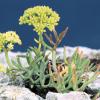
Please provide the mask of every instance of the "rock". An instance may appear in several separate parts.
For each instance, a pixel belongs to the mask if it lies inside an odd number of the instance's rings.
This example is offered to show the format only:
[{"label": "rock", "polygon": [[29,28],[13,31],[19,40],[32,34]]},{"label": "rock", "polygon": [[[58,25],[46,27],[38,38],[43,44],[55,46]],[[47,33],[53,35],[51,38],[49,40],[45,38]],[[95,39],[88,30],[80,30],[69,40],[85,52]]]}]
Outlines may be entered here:
[{"label": "rock", "polygon": [[20,87],[26,86],[24,84],[24,80],[20,77],[22,76],[16,76],[16,78],[14,80],[11,76],[10,79],[9,85],[22,86]]},{"label": "rock", "polygon": [[100,90],[100,75],[96,78],[97,79],[93,81],[93,82],[88,85],[88,87],[89,87],[94,90]]},{"label": "rock", "polygon": [[[94,81],[87,86],[93,90],[100,90],[100,75],[98,75]],[[95,73],[93,72],[87,72],[85,73],[81,76],[85,78],[84,79],[86,78],[86,80],[92,78],[93,77]]]},{"label": "rock", "polygon": [[[73,54],[78,47],[79,49],[79,50],[83,52],[83,55],[85,58],[94,59],[94,58],[99,59],[100,57],[100,49],[96,50],[97,49],[93,49],[86,47],[79,46],[75,47],[71,47],[67,46],[65,47],[66,49],[66,57],[72,57]],[[59,47],[58,49],[57,47],[57,57],[61,57],[59,58],[63,59],[63,54],[64,48],[63,47]],[[52,59],[52,53],[48,50],[46,53],[47,56],[49,53],[49,59]]]},{"label": "rock", "polygon": [[[18,54],[19,55],[25,55],[25,53],[23,52],[10,52],[8,53],[10,61],[12,59],[16,60],[15,59]],[[8,65],[5,58],[5,53],[3,51],[0,55],[0,62],[6,67],[8,67]],[[27,65],[27,63],[26,59],[22,58],[21,59],[21,63],[25,65]]]},{"label": "rock", "polygon": [[23,80],[20,76],[16,76],[16,78],[14,79],[6,74],[7,73],[0,72],[0,86],[14,85],[17,86],[24,86],[24,84]]},{"label": "rock", "polygon": [[84,92],[73,91],[73,92],[66,93],[62,94],[63,93],[58,93],[48,92],[46,96],[46,100],[91,100],[89,96],[89,95]]},{"label": "rock", "polygon": [[[96,95],[97,95],[97,94],[100,90],[100,75],[98,75],[95,80],[94,80],[89,84],[88,85],[85,89],[84,92],[85,92],[91,95],[91,99],[92,98]],[[84,82],[85,82],[87,80],[93,77],[95,73],[93,72],[87,72],[83,74],[82,77],[84,77],[83,83]],[[85,80],[85,81],[84,81],[84,80]]]},{"label": "rock", "polygon": [[[66,47],[66,56],[68,57],[72,57],[73,54],[78,47],[79,49],[79,50],[83,52],[84,57],[91,59],[99,57],[97,58],[100,58],[99,56],[100,54],[100,49],[96,50],[98,49],[93,49],[86,47],[79,46],[73,47],[66,46],[65,49]],[[60,55],[63,55],[63,48],[58,48],[57,51]]]},{"label": "rock", "polygon": [[9,84],[10,82],[10,80],[9,75],[8,77],[5,73],[1,72],[0,73],[0,87],[3,86],[5,86]]},{"label": "rock", "polygon": [[43,100],[43,99],[31,92],[26,88],[22,87],[12,86],[8,86],[4,87],[1,87],[0,90],[0,100]]},{"label": "rock", "polygon": [[[66,49],[66,56],[68,57],[72,57],[73,54],[78,47],[81,51],[83,51],[84,58],[85,57],[91,59],[95,58],[99,59],[100,57],[100,49],[96,50],[97,49],[93,49],[86,47],[79,46],[75,47],[71,47],[67,46],[65,47]],[[13,59],[18,55],[25,55],[25,52],[9,52],[9,58]],[[62,59],[63,58],[63,54],[64,48],[63,47],[59,47],[58,49],[57,47],[57,57],[61,56],[59,57]],[[2,62],[6,67],[7,65],[4,52],[0,54],[0,62]],[[49,58],[52,59],[52,53],[49,51],[47,51],[46,54],[47,56],[49,53]],[[27,61],[25,59],[21,58],[22,62],[22,64],[27,65]],[[32,55],[34,59],[35,54],[33,52]]]}]

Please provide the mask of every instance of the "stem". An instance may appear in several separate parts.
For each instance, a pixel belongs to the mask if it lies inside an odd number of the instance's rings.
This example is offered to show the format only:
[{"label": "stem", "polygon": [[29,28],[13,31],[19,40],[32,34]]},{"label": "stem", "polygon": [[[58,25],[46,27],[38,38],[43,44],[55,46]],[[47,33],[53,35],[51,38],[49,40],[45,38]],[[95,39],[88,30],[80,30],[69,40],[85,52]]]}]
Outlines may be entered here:
[{"label": "stem", "polygon": [[64,56],[63,54],[64,58],[64,63],[67,64],[68,64],[66,54],[66,47],[64,45],[64,51],[63,52]]},{"label": "stem", "polygon": [[53,49],[52,52],[52,60],[53,68],[56,73],[57,77],[57,81],[58,89],[59,90],[61,86],[61,78],[59,72],[57,71],[56,62],[56,49]]},{"label": "stem", "polygon": [[5,49],[4,49],[6,61],[9,67],[12,68],[12,64],[11,63],[8,55],[8,51]]},{"label": "stem", "polygon": [[56,63],[56,50],[52,50],[52,58],[53,68],[55,72],[57,72]]},{"label": "stem", "polygon": [[51,50],[51,47],[48,45],[47,44],[43,39],[43,35],[41,33],[39,36],[39,44],[38,49],[41,50],[42,45],[47,48]]},{"label": "stem", "polygon": [[43,39],[42,34],[40,34],[39,37],[39,47],[38,45],[39,52],[41,50]]},{"label": "stem", "polygon": [[43,41],[43,46],[51,50],[51,47],[48,45]]}]

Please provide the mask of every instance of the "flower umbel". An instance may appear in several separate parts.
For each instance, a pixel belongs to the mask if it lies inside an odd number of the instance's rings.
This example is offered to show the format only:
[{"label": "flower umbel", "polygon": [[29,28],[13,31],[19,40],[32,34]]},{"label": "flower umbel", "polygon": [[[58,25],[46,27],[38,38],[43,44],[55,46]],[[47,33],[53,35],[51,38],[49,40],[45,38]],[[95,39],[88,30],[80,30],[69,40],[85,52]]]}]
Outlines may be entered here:
[{"label": "flower umbel", "polygon": [[1,51],[5,49],[9,50],[8,51],[13,49],[15,43],[19,44],[20,46],[22,43],[19,37],[16,33],[17,32],[11,31],[9,31],[5,33],[0,33],[0,49]]},{"label": "flower umbel", "polygon": [[58,22],[60,19],[59,15],[57,13],[47,6],[36,6],[32,8],[27,8],[29,9],[25,10],[23,16],[21,16],[19,20],[20,24],[26,24],[31,25],[35,28],[32,28],[39,34],[44,33],[42,32],[46,32],[46,28],[47,28],[51,31],[56,27],[54,26],[58,25]]},{"label": "flower umbel", "polygon": [[22,43],[19,37],[16,33],[15,31],[9,31],[4,34],[5,38],[6,41],[12,43],[18,43],[20,46]]}]

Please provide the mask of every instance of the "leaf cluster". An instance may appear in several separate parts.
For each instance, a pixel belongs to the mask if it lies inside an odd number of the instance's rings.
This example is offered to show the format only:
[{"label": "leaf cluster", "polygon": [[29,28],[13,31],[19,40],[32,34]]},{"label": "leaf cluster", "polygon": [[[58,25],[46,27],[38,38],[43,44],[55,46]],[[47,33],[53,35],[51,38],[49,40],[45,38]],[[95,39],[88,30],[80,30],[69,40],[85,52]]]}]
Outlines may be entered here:
[{"label": "leaf cluster", "polygon": [[[15,67],[14,66],[14,71],[19,75],[25,80],[23,81],[28,81],[29,84],[32,89],[34,86],[39,87],[42,89],[49,88],[53,88],[59,92],[65,92],[73,90],[74,91],[79,90],[83,91],[89,83],[90,83],[95,79],[97,75],[96,73],[89,79],[83,78],[85,79],[83,79],[82,75],[87,72],[89,72],[93,70],[89,60],[82,57],[81,56],[78,52],[76,49],[76,51],[73,55],[71,61],[63,60],[62,64],[61,61],[58,59],[55,60],[57,70],[56,72],[53,68],[52,60],[50,64],[49,58],[45,56],[45,51],[40,52],[37,47],[31,47],[27,52],[25,56],[20,56],[22,55],[17,56],[17,57],[16,61],[12,60],[12,62]],[[28,66],[26,67],[21,64],[21,58],[23,58],[27,60]],[[33,51],[35,53],[35,57],[32,56]],[[84,80],[84,82],[82,81]],[[19,71],[19,74],[18,73]]]}]

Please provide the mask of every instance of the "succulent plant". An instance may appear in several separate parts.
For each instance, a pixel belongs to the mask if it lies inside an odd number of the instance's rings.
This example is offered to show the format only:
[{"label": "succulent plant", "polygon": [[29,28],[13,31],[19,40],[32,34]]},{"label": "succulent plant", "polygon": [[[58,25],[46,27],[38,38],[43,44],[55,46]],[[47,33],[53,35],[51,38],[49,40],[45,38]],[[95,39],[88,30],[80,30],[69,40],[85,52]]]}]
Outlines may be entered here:
[{"label": "succulent plant", "polygon": [[[85,73],[89,71],[92,71],[92,65],[90,65],[90,61],[82,56],[82,52],[78,51],[80,50],[78,48],[75,53],[73,55],[71,61],[67,61],[65,47],[64,50],[64,56],[62,62],[58,61],[60,60],[56,58],[56,50],[57,46],[61,43],[62,40],[65,36],[68,31],[68,27],[63,31],[62,31],[59,35],[55,29],[56,24],[57,25],[60,18],[58,14],[50,8],[47,6],[37,6],[35,7],[25,10],[24,15],[19,18],[20,24],[25,24],[32,25],[34,30],[36,31],[39,37],[39,40],[35,38],[34,38],[37,43],[38,43],[38,47],[32,47],[27,50],[26,55],[18,55],[16,58],[16,59],[9,60],[8,53],[9,50],[12,50],[15,43],[21,44],[21,40],[20,39],[16,34],[15,32],[7,32],[4,35],[0,34],[0,50],[2,50],[4,49],[6,57],[7,62],[9,66],[8,73],[10,73],[13,77],[20,76],[21,76],[26,83],[28,80],[28,83],[31,88],[36,87],[34,86],[41,88],[39,89],[53,88],[58,92],[63,92],[74,91],[78,90],[79,91],[83,91],[87,85],[91,82],[96,78],[98,74],[98,69],[90,79],[84,78],[81,76]],[[52,53],[52,58],[51,62],[48,58],[48,56],[45,56],[45,52],[49,49]],[[21,62],[21,58],[24,58],[27,62],[28,63],[26,67]],[[53,35],[49,35],[44,32],[46,32],[46,28],[53,32]],[[44,35],[46,38],[50,43],[49,46],[44,40]],[[32,55],[34,52],[35,56],[33,57]],[[54,40],[52,39],[55,38]],[[53,36],[54,34],[54,38]],[[4,37],[5,35],[5,39]]]},{"label": "succulent plant", "polygon": [[[77,51],[73,54],[72,61],[67,63],[63,61],[64,62],[60,63],[57,61],[56,66],[57,70],[55,71],[52,64],[48,65],[49,63],[49,61],[45,55],[45,51],[39,52],[38,48],[34,47],[35,48],[31,47],[32,48],[28,50],[26,55],[24,56],[19,55],[17,58],[17,61],[12,60],[13,65],[14,63],[15,69],[18,73],[19,71],[19,75],[26,81],[29,81],[29,86],[33,88],[35,86],[42,88],[53,88],[59,92],[67,92],[72,90],[74,91],[79,90],[83,91],[87,85],[91,82],[96,78],[97,74],[95,73],[91,79],[86,79],[82,77],[83,74],[87,72],[92,70],[92,65],[89,65],[90,63],[89,59],[81,58]],[[21,63],[20,58],[23,57],[26,59],[27,59],[28,65],[27,67],[22,66]],[[33,52],[35,53],[35,57],[33,59],[32,55],[32,51]],[[58,59],[54,60],[56,61]],[[51,63],[53,63],[52,60]],[[83,81],[84,79],[84,83]]]},{"label": "succulent plant", "polygon": [[[30,50],[29,48],[25,56],[17,56],[17,57],[16,61],[12,60],[13,65],[15,66],[14,71],[15,73],[15,71],[19,72],[19,74],[26,82],[28,79],[30,87],[32,87],[36,86],[42,88],[47,88],[51,87],[55,88],[58,92],[64,92],[72,90],[84,90],[87,85],[96,77],[96,75],[95,75],[92,77],[93,79],[85,80],[87,81],[83,83],[82,79],[82,75],[88,70],[90,71],[91,68],[89,60],[82,58],[82,56],[77,50],[73,55],[71,62],[68,62],[66,59],[65,48],[64,51],[64,59],[62,63],[59,63],[59,59],[57,62],[56,55],[56,49],[57,47],[60,43],[68,30],[68,28],[67,28],[62,32],[58,35],[58,34],[55,29],[55,25],[56,27],[58,20],[59,22],[59,15],[52,11],[53,10],[48,7],[44,6],[39,6],[31,8],[30,8],[25,11],[23,16],[20,17],[20,23],[23,24],[28,24],[34,26],[34,29],[37,33],[38,31],[39,38],[39,42],[36,38],[35,41],[39,44],[39,48],[33,47],[32,46]],[[48,50],[46,49],[50,49],[52,53],[52,60],[50,65],[48,57],[45,56],[45,50]],[[53,41],[53,35],[52,37],[51,33],[49,37],[46,33],[42,34],[42,33],[46,31],[45,28],[47,28],[51,31],[53,31],[56,42]],[[22,66],[20,58],[23,57],[27,60],[28,66],[26,67]],[[43,35],[45,36],[50,43],[50,46],[45,43],[43,39]],[[57,19],[52,21],[57,21],[52,24],[48,22],[50,18]],[[35,53],[35,57],[33,59],[32,55],[32,51],[33,52]],[[43,17],[41,17],[42,15],[45,16],[45,23]],[[43,47],[44,51],[42,49],[41,51],[41,46]],[[51,28],[50,26],[52,26],[52,30]],[[39,28],[38,26],[39,23]],[[42,9],[44,10],[41,10]]]}]

